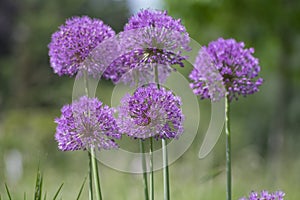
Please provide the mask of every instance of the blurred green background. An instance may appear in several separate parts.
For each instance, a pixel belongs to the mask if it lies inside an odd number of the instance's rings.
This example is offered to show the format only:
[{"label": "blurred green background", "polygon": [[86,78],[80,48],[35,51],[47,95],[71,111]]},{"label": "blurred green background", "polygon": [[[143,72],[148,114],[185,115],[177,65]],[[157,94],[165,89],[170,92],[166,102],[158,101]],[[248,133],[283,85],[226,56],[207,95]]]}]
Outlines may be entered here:
[{"label": "blurred green background", "polygon": [[[52,33],[69,17],[76,15],[87,15],[100,18],[117,32],[121,31],[129,16],[140,7],[165,8],[174,18],[181,18],[191,37],[203,45],[220,37],[237,39],[245,42],[247,47],[256,48],[255,56],[259,58],[262,69],[261,74],[265,81],[259,93],[232,103],[233,177],[233,196],[235,200],[253,190],[266,189],[272,191],[282,188],[286,193],[286,199],[293,200],[300,199],[300,133],[300,4],[299,0],[184,0],[155,0],[53,0],[49,1],[39,0],[0,0],[0,195],[5,196],[4,182],[8,184],[13,195],[20,200],[25,191],[29,200],[33,195],[35,174],[39,164],[45,176],[45,185],[49,198],[63,181],[65,183],[62,194],[62,199],[75,199],[82,182],[87,175],[88,160],[85,152],[60,152],[54,139],[55,127],[54,118],[60,115],[61,105],[71,102],[74,79],[55,75],[50,67],[47,47]],[[210,118],[210,103],[206,101],[199,101],[201,112],[201,122],[197,138],[187,152],[170,167],[171,179],[171,196],[173,200],[216,199],[225,199],[225,142],[223,134],[212,153],[202,161],[196,157]],[[141,176],[122,173],[101,165],[102,186],[105,199],[137,200],[143,197]],[[101,86],[105,93],[100,96],[108,105],[113,85],[109,82],[104,82]],[[163,194],[161,172],[155,173],[156,183],[156,199],[162,199]],[[180,71],[187,76],[190,71],[191,65]],[[87,199],[87,190],[85,188],[82,199]]]}]

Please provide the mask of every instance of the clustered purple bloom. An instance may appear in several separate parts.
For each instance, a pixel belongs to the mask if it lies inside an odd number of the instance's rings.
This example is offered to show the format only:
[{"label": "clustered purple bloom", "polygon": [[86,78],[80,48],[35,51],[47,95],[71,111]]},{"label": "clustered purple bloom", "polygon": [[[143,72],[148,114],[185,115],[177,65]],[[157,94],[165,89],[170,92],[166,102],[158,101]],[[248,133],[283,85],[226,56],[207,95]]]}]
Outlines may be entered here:
[{"label": "clustered purple bloom", "polygon": [[259,194],[258,193],[253,191],[253,192],[250,193],[248,197],[244,197],[239,199],[240,200],[284,200],[285,193],[281,191],[277,191],[273,193],[269,193],[268,191],[264,190]]},{"label": "clustered purple bloom", "polygon": [[60,118],[54,119],[57,124],[55,138],[58,143],[58,148],[63,151],[85,150],[92,147],[95,147],[99,149],[109,149],[118,147],[114,140],[115,139],[120,139],[121,137],[116,121],[113,115],[115,111],[104,104],[96,98],[89,98],[83,95],[78,101],[74,101],[71,105],[65,105],[61,110],[62,114],[61,114]]},{"label": "clustered purple bloom", "polygon": [[126,134],[131,137],[136,138],[143,138],[143,139],[151,137],[168,139],[173,138],[178,138],[182,134],[183,130],[183,123],[184,117],[181,110],[181,106],[182,104],[180,98],[176,96],[170,91],[163,88],[158,88],[156,84],[151,84],[147,86],[140,87],[136,90],[132,96],[126,95],[121,101],[121,105],[119,108],[119,115],[117,121],[121,132]]},{"label": "clustered purple bloom", "polygon": [[[101,20],[97,19],[92,19],[86,16],[81,17],[73,17],[65,21],[65,25],[60,26],[57,32],[53,33],[51,41],[48,46],[49,50],[50,62],[55,74],[56,73],[60,76],[65,75],[72,76],[76,74],[79,70],[83,61],[87,58],[93,49],[104,40],[115,35],[115,33],[109,26],[104,24]],[[89,74],[93,74],[92,70],[88,68],[90,66],[81,66],[86,68],[89,72]]]},{"label": "clustered purple bloom", "polygon": [[[203,47],[200,51],[194,65],[195,67],[189,76],[192,81],[191,86],[195,94],[201,96],[201,98],[209,98],[213,99],[212,96],[213,91],[209,91],[209,83],[213,81],[214,76],[207,76],[207,73],[203,72],[209,71],[212,65],[218,70],[222,77],[222,81],[230,100],[236,99],[237,101],[239,94],[244,96],[255,93],[259,90],[258,87],[263,83],[263,79],[261,78],[256,79],[260,70],[258,59],[253,56],[254,50],[253,48],[246,49],[243,42],[237,42],[233,39],[227,39],[219,38],[218,40],[210,42],[207,47]],[[204,59],[203,56],[209,56],[212,62],[212,63],[203,62]],[[218,91],[217,92],[222,95],[222,92]],[[219,81],[218,78],[214,80]]]},{"label": "clustered purple bloom", "polygon": [[168,15],[167,11],[154,10],[146,9],[147,10],[142,10],[138,13],[130,18],[128,23],[125,25],[124,30],[129,30],[152,26],[155,27],[164,27],[170,30],[179,31],[177,32],[185,33],[186,31],[185,27],[181,24],[181,20],[179,19],[176,20],[172,18],[172,17]]},{"label": "clustered purple bloom", "polygon": [[166,11],[147,10],[143,10],[131,17],[124,28],[124,32],[120,33],[120,45],[123,50],[121,54],[110,65],[104,73],[104,77],[110,79],[116,83],[120,81],[133,85],[137,83],[141,84],[145,84],[153,81],[155,75],[154,71],[157,67],[160,83],[164,82],[167,76],[172,70],[171,66],[177,64],[183,67],[183,62],[181,62],[187,58],[182,53],[189,50],[189,37],[184,26],[182,25],[180,20],[176,20],[169,16]]}]

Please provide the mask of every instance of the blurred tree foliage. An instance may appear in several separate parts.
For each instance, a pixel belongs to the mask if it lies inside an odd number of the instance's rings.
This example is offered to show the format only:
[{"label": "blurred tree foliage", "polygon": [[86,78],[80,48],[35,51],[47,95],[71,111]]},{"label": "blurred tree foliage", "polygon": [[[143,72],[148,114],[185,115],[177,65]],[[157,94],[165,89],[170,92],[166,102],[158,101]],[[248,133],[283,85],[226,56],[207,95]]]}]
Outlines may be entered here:
[{"label": "blurred tree foliage", "polygon": [[299,149],[296,141],[299,141],[300,115],[300,97],[299,93],[300,79],[300,47],[300,25],[299,21],[300,17],[300,1],[296,0],[268,0],[264,1],[258,0],[188,0],[184,1],[176,0],[166,0],[167,4],[167,9],[171,15],[181,18],[186,26],[191,37],[205,45],[210,41],[219,37],[230,38],[234,38],[240,41],[244,41],[248,47],[255,47],[256,51],[255,55],[259,58],[262,69],[262,75],[265,81],[259,94],[256,94],[247,99],[245,104],[243,99],[234,105],[235,113],[238,116],[247,115],[246,118],[250,122],[246,122],[247,126],[244,137],[250,140],[250,143],[255,143],[263,155],[269,155],[271,160],[283,151],[283,145],[297,156]]}]

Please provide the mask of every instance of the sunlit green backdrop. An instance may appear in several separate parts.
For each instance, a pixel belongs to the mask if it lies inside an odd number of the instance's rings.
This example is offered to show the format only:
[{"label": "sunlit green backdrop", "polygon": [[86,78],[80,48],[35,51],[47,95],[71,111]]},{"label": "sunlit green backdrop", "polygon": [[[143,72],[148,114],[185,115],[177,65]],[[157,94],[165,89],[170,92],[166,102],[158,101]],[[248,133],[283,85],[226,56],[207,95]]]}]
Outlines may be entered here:
[{"label": "sunlit green backdrop", "polygon": [[[255,47],[255,56],[259,58],[262,69],[261,74],[265,81],[259,93],[232,103],[233,169],[233,198],[237,199],[253,190],[267,189],[271,191],[282,189],[287,193],[286,199],[295,200],[300,199],[300,133],[300,1],[293,0],[167,0],[162,4],[174,18],[181,18],[191,37],[203,45],[220,37],[237,39],[245,42],[247,47]],[[130,14],[126,1],[122,0],[53,0],[49,1],[39,0],[1,0],[0,5],[0,195],[5,196],[4,183],[7,183],[16,199],[20,199],[25,191],[29,200],[33,195],[35,175],[38,165],[42,169],[45,179],[45,188],[50,198],[61,183],[65,183],[61,195],[63,199],[74,199],[87,173],[87,152],[60,152],[54,139],[55,127],[54,118],[60,115],[60,109],[63,104],[70,103],[72,98],[73,78],[55,76],[50,68],[47,48],[51,35],[66,18],[76,15],[86,15],[99,18],[114,28],[117,32],[121,31]],[[197,158],[198,151],[209,122],[210,114],[210,103],[206,101],[199,101],[201,113],[201,121],[198,135],[190,149],[170,167],[171,179],[171,196],[173,200],[194,199],[212,200],[225,199],[225,139],[221,137],[212,153],[202,161]],[[143,196],[141,176],[122,173],[101,165],[101,180],[105,199],[141,200]],[[98,96],[106,103],[110,105],[110,96],[113,86],[110,82],[103,82]],[[156,199],[162,199],[163,192],[161,171],[155,173],[156,189]],[[187,76],[191,69],[190,65],[179,71]],[[19,174],[13,172],[15,166],[18,172],[18,162],[22,170]],[[85,189],[82,199],[87,199],[87,189]]]}]

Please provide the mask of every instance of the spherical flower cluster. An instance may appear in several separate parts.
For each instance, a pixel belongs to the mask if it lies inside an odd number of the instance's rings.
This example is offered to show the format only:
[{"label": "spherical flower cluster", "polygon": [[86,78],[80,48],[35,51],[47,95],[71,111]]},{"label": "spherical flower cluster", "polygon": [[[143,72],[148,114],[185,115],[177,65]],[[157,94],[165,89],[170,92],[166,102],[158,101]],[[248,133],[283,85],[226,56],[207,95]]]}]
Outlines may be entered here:
[{"label": "spherical flower cluster", "polygon": [[[209,82],[213,82],[214,76],[207,76],[207,73],[202,73],[208,70],[209,72],[212,66],[216,68],[222,77],[222,81],[230,100],[236,99],[237,101],[239,94],[244,96],[255,93],[259,90],[258,88],[263,82],[263,78],[256,78],[260,70],[258,59],[253,56],[254,48],[246,49],[243,42],[237,42],[233,39],[227,39],[219,38],[218,40],[210,42],[208,46],[201,49],[197,58],[194,64],[195,67],[191,73],[189,77],[193,82],[191,86],[195,94],[201,96],[201,98],[212,98],[212,93],[215,91],[210,91],[207,86]],[[212,62],[211,63],[203,62],[203,55],[209,56]],[[202,54],[204,50],[206,53]],[[217,78],[215,81],[219,81]]]},{"label": "spherical flower cluster", "polygon": [[256,192],[252,192],[250,193],[248,198],[246,197],[241,198],[238,200],[284,200],[285,193],[281,191],[277,191],[273,193],[269,193],[268,191],[264,190],[259,194]]},{"label": "spherical flower cluster", "polygon": [[[59,76],[66,75],[71,76],[75,75],[78,71],[82,63],[89,55],[94,48],[100,43],[104,40],[115,35],[115,33],[109,26],[104,24],[101,20],[97,19],[92,19],[86,16],[81,17],[73,17],[67,20],[64,25],[60,26],[58,31],[52,34],[52,38],[50,43],[48,46],[49,50],[50,62],[55,74],[56,72]],[[88,68],[88,66],[84,66],[82,67]],[[93,71],[88,69],[87,69],[89,71]]]},{"label": "spherical flower cluster", "polygon": [[[159,81],[160,83],[164,82],[167,76],[172,70],[171,66],[177,64],[183,67],[183,62],[181,62],[187,58],[182,53],[189,50],[189,37],[184,26],[182,25],[180,20],[176,20],[169,16],[166,11],[147,10],[143,10],[138,13],[129,19],[129,21],[124,28],[124,32],[120,33],[120,44],[123,50],[117,59],[113,61],[104,74],[104,77],[112,80],[116,83],[120,81],[134,85],[137,81],[141,84],[149,83],[149,79],[153,80],[155,67],[159,72]],[[145,77],[147,77],[148,82],[145,82]]]},{"label": "spherical flower cluster", "polygon": [[117,121],[121,132],[126,134],[131,137],[136,138],[143,138],[143,139],[151,137],[168,139],[171,138],[178,138],[182,134],[183,130],[183,123],[184,117],[181,110],[181,106],[182,104],[180,98],[176,96],[170,91],[169,91],[164,88],[159,88],[154,84],[150,84],[150,85],[138,88],[132,96],[126,95],[121,101],[121,105],[119,108],[119,115]]},{"label": "spherical flower cluster", "polygon": [[61,110],[62,114],[61,114],[60,118],[54,119],[57,124],[55,138],[58,143],[58,148],[63,151],[85,150],[92,147],[95,147],[99,149],[109,149],[118,147],[114,140],[115,139],[120,139],[121,135],[117,126],[116,120],[115,120],[113,115],[114,111],[96,98],[89,98],[83,95],[78,101],[74,101],[71,105],[65,105]]}]

